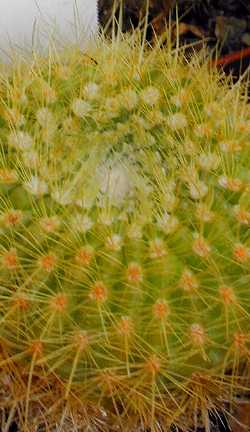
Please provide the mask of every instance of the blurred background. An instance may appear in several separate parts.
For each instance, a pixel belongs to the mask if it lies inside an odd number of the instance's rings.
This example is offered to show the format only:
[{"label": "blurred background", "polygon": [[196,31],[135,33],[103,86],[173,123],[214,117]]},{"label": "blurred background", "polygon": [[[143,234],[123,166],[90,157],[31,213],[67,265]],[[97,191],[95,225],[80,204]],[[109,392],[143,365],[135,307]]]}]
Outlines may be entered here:
[{"label": "blurred background", "polygon": [[250,0],[99,0],[99,7],[100,21],[107,34],[110,31],[112,23],[112,12],[116,10],[116,17],[119,18],[119,11],[122,11],[122,31],[129,31],[133,28],[143,25],[143,19],[148,8],[148,24],[147,38],[151,43],[155,36],[162,37],[166,31],[166,24],[171,21],[172,33],[174,42],[175,26],[177,18],[179,22],[179,35],[181,44],[192,43],[196,50],[205,45],[210,49],[213,54],[218,56],[218,64],[222,66],[226,72],[232,72],[236,79],[247,69],[250,64]]}]

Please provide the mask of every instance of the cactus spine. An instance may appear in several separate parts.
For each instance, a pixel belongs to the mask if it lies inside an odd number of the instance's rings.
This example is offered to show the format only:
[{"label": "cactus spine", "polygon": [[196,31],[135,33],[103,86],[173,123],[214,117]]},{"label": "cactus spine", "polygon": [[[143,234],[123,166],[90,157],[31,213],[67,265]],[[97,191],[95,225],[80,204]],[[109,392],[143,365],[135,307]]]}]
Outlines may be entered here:
[{"label": "cactus spine", "polygon": [[249,364],[250,198],[250,112],[242,87],[222,84],[219,75],[195,58],[187,65],[182,54],[158,47],[143,50],[135,35],[112,42],[101,41],[85,55],[76,50],[60,55],[54,51],[48,58],[36,58],[32,64],[18,63],[7,73],[2,70],[0,86],[1,105],[0,122],[0,214],[1,376],[7,393],[12,396],[2,401],[6,409],[18,416],[22,429],[29,431],[41,422],[48,431],[59,425],[62,429],[107,430],[111,422],[123,430],[132,430],[131,423],[158,430],[160,424],[167,429],[173,423],[184,426],[207,422],[209,410],[222,408],[225,400],[232,403],[236,394],[249,390]]}]

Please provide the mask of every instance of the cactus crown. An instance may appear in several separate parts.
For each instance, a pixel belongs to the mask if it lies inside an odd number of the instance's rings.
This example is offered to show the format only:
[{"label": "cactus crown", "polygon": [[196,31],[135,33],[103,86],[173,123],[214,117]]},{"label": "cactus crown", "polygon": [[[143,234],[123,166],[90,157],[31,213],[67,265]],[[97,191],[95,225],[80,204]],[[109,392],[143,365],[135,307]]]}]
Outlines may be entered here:
[{"label": "cactus crown", "polygon": [[[20,416],[26,429],[50,406],[46,416],[56,422],[62,412],[62,424],[72,418],[81,425],[100,424],[103,431],[111,419],[125,431],[130,419],[156,430],[158,422],[181,424],[185,413],[185,425],[194,422],[193,411],[205,421],[208,411],[224,399],[231,400],[240,389],[246,389],[246,377],[249,360],[249,336],[250,192],[250,113],[242,87],[222,85],[218,74],[197,58],[187,64],[183,55],[166,48],[143,49],[134,36],[111,42],[101,41],[85,55],[77,50],[35,59],[32,64],[19,63],[7,74],[2,71],[0,86],[1,105],[0,120],[0,224],[1,364],[2,376],[9,376],[8,387],[17,405],[17,387],[21,385],[25,395],[21,402]],[[37,417],[33,415],[32,406],[39,405]]]}]

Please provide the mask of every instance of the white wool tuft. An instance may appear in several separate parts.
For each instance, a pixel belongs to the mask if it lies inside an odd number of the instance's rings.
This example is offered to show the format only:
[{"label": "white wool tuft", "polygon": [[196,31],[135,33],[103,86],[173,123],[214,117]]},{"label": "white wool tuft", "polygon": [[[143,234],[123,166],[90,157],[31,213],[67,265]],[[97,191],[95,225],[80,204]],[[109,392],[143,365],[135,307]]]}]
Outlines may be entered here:
[{"label": "white wool tuft", "polygon": [[83,47],[87,40],[97,32],[98,17],[97,6],[97,0],[0,0],[0,57],[10,53],[11,49],[19,48],[23,51],[28,52],[32,48],[41,51],[48,49],[50,41],[58,48],[68,43],[76,43]]}]

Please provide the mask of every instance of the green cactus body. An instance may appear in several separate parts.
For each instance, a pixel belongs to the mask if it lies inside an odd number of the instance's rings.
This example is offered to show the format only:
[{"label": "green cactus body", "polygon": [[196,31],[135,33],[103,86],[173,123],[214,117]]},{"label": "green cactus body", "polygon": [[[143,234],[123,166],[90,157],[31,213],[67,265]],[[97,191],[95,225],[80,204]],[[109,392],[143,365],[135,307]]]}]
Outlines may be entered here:
[{"label": "green cactus body", "polygon": [[[125,430],[130,420],[156,430],[159,421],[167,427],[172,423],[189,425],[199,415],[205,424],[209,409],[223,405],[222,400],[232,401],[237,392],[248,390],[250,335],[249,317],[250,247],[249,227],[250,221],[250,111],[242,88],[221,84],[219,75],[195,59],[187,65],[181,55],[158,47],[142,52],[141,45],[131,37],[124,41],[101,42],[86,55],[75,50],[62,56],[54,52],[48,59],[37,59],[31,64],[19,64],[1,75],[0,162],[0,216],[1,374],[9,377],[8,387],[22,420],[23,430],[31,430],[32,421],[40,422],[32,413],[32,405],[39,404],[40,413],[62,424],[70,418],[84,428],[99,420],[103,431],[111,421]],[[19,398],[15,392],[20,383],[24,396]]]}]

